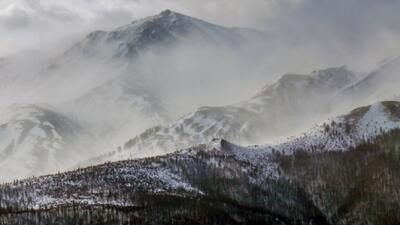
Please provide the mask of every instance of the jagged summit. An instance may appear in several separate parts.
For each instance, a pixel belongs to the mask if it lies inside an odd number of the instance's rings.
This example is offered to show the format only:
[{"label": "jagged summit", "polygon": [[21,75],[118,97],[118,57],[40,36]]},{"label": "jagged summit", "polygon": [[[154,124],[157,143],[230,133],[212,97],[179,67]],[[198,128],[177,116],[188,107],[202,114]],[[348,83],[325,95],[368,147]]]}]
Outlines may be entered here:
[{"label": "jagged summit", "polygon": [[163,11],[159,14],[157,15],[160,17],[166,18],[167,17],[180,17],[184,16],[189,17],[185,15],[171,10],[169,9],[167,9]]},{"label": "jagged summit", "polygon": [[300,136],[290,137],[289,140],[285,140],[273,148],[288,152],[293,152],[300,149],[310,151],[310,150],[325,151],[336,151],[340,150],[344,151],[365,141],[373,139],[380,135],[400,128],[400,102],[392,101],[385,101],[383,102],[378,102],[370,105],[357,108],[345,114],[329,120],[311,129]]},{"label": "jagged summit", "polygon": [[147,17],[139,20],[136,20],[125,26],[120,27],[123,28],[128,28],[133,26],[142,25],[148,25],[151,23],[155,23],[160,24],[166,27],[168,27],[179,21],[187,20],[186,23],[190,20],[196,20],[201,21],[199,20],[194,18],[177,12],[172,11],[168,9],[167,9],[156,15]]}]

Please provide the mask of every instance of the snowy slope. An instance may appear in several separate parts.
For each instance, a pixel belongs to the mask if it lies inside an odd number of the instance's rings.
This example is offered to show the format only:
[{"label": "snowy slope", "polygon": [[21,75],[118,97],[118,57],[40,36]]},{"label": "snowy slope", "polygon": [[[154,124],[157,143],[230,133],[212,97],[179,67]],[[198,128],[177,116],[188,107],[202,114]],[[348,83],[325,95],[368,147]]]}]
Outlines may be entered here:
[{"label": "snowy slope", "polygon": [[90,143],[93,139],[79,124],[68,118],[43,106],[15,104],[1,109],[0,134],[0,181],[2,182],[24,177],[58,171],[71,165],[89,155]]},{"label": "snowy slope", "polygon": [[285,75],[275,83],[267,86],[259,93],[250,99],[233,105],[218,107],[202,107],[195,111],[184,116],[168,126],[160,126],[152,128],[125,143],[123,151],[111,153],[112,158],[106,157],[98,162],[109,160],[124,159],[132,157],[155,155],[165,153],[172,150],[208,142],[214,138],[224,138],[242,144],[249,144],[262,143],[277,136],[286,135],[298,131],[311,122],[317,121],[332,112],[332,99],[341,89],[351,83],[355,78],[354,74],[342,66],[341,68],[331,68],[324,70],[316,71],[309,75],[297,75],[293,74]]},{"label": "snowy slope", "polygon": [[315,127],[302,135],[291,137],[279,144],[273,146],[273,148],[279,151],[284,151],[290,153],[297,150],[314,151],[331,151],[346,150],[368,140],[387,132],[400,127],[400,102],[380,102],[372,105],[356,109],[347,114],[330,120],[321,125]]},{"label": "snowy slope", "polygon": [[400,128],[400,102],[379,102],[369,106],[358,108],[344,115],[335,118],[314,127],[303,134],[289,137],[270,144],[265,145],[244,147],[227,142],[223,140],[219,144],[219,138],[217,141],[216,149],[223,149],[232,153],[239,160],[244,161],[264,169],[265,173],[275,178],[279,178],[279,170],[274,157],[277,153],[281,155],[291,155],[299,151],[303,151],[311,153],[335,151],[346,151],[381,135]]}]

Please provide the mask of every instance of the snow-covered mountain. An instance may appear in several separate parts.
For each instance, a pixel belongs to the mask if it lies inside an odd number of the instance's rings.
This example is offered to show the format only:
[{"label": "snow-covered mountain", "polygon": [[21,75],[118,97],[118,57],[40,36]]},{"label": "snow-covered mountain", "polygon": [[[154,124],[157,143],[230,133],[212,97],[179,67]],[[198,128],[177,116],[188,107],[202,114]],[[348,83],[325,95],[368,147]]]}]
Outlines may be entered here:
[{"label": "snow-covered mountain", "polygon": [[259,41],[266,37],[264,33],[253,30],[238,28],[228,28],[209,23],[204,21],[169,10],[166,10],[157,15],[142,19],[121,27],[109,32],[105,31],[96,31],[89,34],[86,39],[76,45],[65,54],[75,56],[76,53],[98,58],[106,58],[108,59],[122,57],[130,57],[139,55],[145,50],[169,47],[180,42],[186,42],[193,45],[212,44],[219,47],[223,46],[232,48],[250,41],[258,40]]},{"label": "snow-covered mountain", "polygon": [[332,101],[340,90],[355,80],[355,75],[344,67],[316,71],[309,75],[301,75],[291,74],[285,75],[272,85],[266,85],[263,90],[248,100],[236,104],[219,107],[202,107],[195,111],[184,116],[168,126],[157,126],[148,130],[125,143],[123,151],[111,153],[104,158],[98,157],[96,162],[103,162],[109,160],[123,159],[134,157],[162,154],[172,150],[208,142],[214,138],[223,138],[243,144],[249,144],[262,143],[272,138],[295,133],[311,123],[319,120],[334,112]]},{"label": "snow-covered mountain", "polygon": [[[232,70],[219,70],[220,67],[229,68],[229,64],[223,65],[219,62],[214,74],[201,71],[197,75],[197,68],[182,69],[181,59],[187,59],[197,65],[199,49],[209,50],[214,49],[228,62],[227,55],[235,55],[244,49],[246,45],[265,40],[265,34],[250,29],[234,28],[227,28],[167,10],[157,15],[142,19],[110,31],[95,31],[56,57],[44,57],[52,54],[37,52],[24,52],[15,56],[0,59],[0,99],[3,105],[15,103],[32,103],[14,107],[19,110],[7,110],[2,123],[5,127],[20,126],[31,123],[26,121],[35,121],[36,116],[52,114],[67,124],[59,124],[61,128],[68,127],[68,132],[58,131],[59,138],[45,131],[40,122],[34,124],[40,131],[32,134],[28,144],[16,144],[19,135],[32,132],[30,125],[24,128],[11,131],[7,128],[2,136],[2,169],[16,162],[22,165],[18,168],[3,170],[5,175],[0,180],[5,180],[50,172],[60,169],[83,160],[91,154],[96,155],[114,148],[121,143],[155,125],[163,125],[187,111],[181,107],[191,104],[190,108],[198,107],[197,103],[198,99],[211,99],[194,87],[207,88],[210,93],[219,90],[219,81],[226,80],[219,74],[233,74],[230,78],[235,79]],[[84,143],[71,150],[71,146],[75,146],[78,139],[92,140],[96,138],[95,144],[101,146],[96,153]],[[17,119],[11,119],[21,110],[27,112]],[[47,146],[61,146],[46,150],[42,150],[45,142]],[[57,158],[43,163],[37,163],[46,158]],[[174,62],[168,61],[173,55],[178,55]],[[44,103],[51,106],[40,107],[36,102]],[[214,68],[207,61],[203,67]],[[196,51],[186,51],[194,46]],[[65,156],[61,161],[57,154]],[[185,93],[195,93],[190,96]]]},{"label": "snow-covered mountain", "polygon": [[[65,173],[24,180],[0,186],[0,211],[3,215],[0,219],[4,222],[20,223],[26,219],[37,220],[39,213],[42,221],[47,224],[62,215],[61,220],[86,224],[94,220],[109,222],[146,221],[150,224],[165,223],[170,224],[177,220],[211,221],[216,224],[260,223],[283,224],[329,224],[368,223],[377,224],[383,212],[386,219],[394,223],[399,221],[398,215],[399,199],[397,193],[398,175],[398,142],[400,123],[400,102],[381,102],[373,105],[356,109],[325,124],[298,138],[292,138],[284,143],[273,145],[242,147],[220,139],[216,139],[205,145],[200,145],[162,156],[110,163]],[[211,212],[217,212],[218,217],[214,217]]]},{"label": "snow-covered mountain", "polygon": [[[234,28],[227,28],[167,10],[157,15],[142,19],[110,31],[95,31],[79,42],[57,59],[40,75],[44,78],[37,85],[42,90],[48,90],[52,94],[47,96],[68,96],[62,100],[67,103],[64,108],[71,108],[75,117],[83,117],[85,121],[96,127],[100,120],[102,124],[100,135],[107,131],[106,137],[122,141],[129,137],[120,134],[137,134],[147,128],[168,122],[170,118],[176,118],[193,106],[199,99],[212,99],[201,93],[206,87],[211,94],[219,91],[219,83],[226,79],[225,74],[232,73],[229,79],[236,80],[240,79],[231,70],[225,71],[220,69],[220,63],[214,73],[202,72],[191,66],[186,69],[184,65],[190,65],[189,61],[202,61],[199,48],[206,52],[211,49],[227,59],[225,68],[229,68],[227,55],[238,55],[243,47],[255,41],[265,40],[265,34],[248,29]],[[182,65],[181,60],[187,60],[186,64]],[[96,111],[96,117],[92,116],[92,111]],[[69,86],[61,85],[67,81]],[[214,66],[206,63],[209,68]],[[197,49],[192,51],[187,49]]]},{"label": "snow-covered mountain", "polygon": [[79,124],[63,115],[45,106],[39,105],[15,104],[8,107],[3,107],[0,115],[0,182],[8,181],[29,176],[59,171],[69,167],[78,161],[93,154],[90,150],[93,144],[94,139]]},{"label": "snow-covered mountain", "polygon": [[[150,127],[168,122],[170,118],[175,118],[198,106],[199,99],[212,99],[202,92],[205,87],[209,93],[216,93],[221,82],[227,79],[221,74],[231,74],[229,79],[242,79],[232,73],[227,55],[236,55],[248,45],[266,39],[265,34],[250,29],[234,28],[227,28],[167,10],[157,15],[148,17],[109,31],[96,31],[91,33],[58,56],[50,59],[42,60],[42,54],[35,52],[22,54],[18,57],[0,59],[0,79],[1,83],[0,98],[3,104],[10,103],[31,103],[42,102],[52,105],[67,116],[75,119],[95,136],[104,140],[104,149],[111,148]],[[225,59],[224,66],[218,61],[214,74],[191,67],[198,64],[196,60],[203,62],[199,55],[198,49],[204,49],[205,54],[212,49],[219,53]],[[182,66],[181,59],[186,59],[187,69]],[[206,61],[202,67],[215,68]],[[29,69],[27,62],[34,64],[34,69]],[[228,68],[226,71],[219,68]],[[187,50],[194,48],[193,52]],[[209,58],[207,54],[204,58]]]}]

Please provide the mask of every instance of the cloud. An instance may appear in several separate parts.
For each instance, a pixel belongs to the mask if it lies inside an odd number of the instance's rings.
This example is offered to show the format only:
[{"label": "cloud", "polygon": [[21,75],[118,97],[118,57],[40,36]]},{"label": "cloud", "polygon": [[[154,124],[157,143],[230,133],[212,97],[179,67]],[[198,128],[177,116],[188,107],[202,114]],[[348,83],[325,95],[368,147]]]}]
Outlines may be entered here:
[{"label": "cloud", "polygon": [[[399,55],[400,49],[398,42],[400,35],[400,25],[398,21],[399,1],[389,0],[262,0],[243,1],[239,0],[87,0],[3,0],[0,4],[0,31],[3,35],[0,39],[0,56],[30,48],[44,48],[48,46],[70,45],[80,37],[93,30],[102,29],[111,29],[127,23],[133,20],[156,14],[167,8],[207,20],[211,22],[227,26],[238,26],[256,28],[270,33],[274,37],[275,45],[281,49],[279,54],[283,57],[285,52],[290,62],[308,65],[304,70],[320,67],[345,64],[358,68],[363,68],[383,58],[395,55]],[[293,59],[299,56],[306,61],[300,63]],[[293,66],[293,70],[300,69],[300,66]]]},{"label": "cloud", "polygon": [[268,18],[265,22],[265,29],[283,39],[283,42],[288,43],[308,49],[305,53],[317,54],[322,58],[326,58],[329,63],[334,64],[351,64],[355,67],[362,68],[372,64],[376,61],[386,57],[400,54],[399,40],[400,36],[400,28],[398,12],[400,9],[400,1],[386,0],[377,1],[373,0],[302,0],[294,4],[289,5],[284,1],[279,1],[275,6],[275,15]]}]

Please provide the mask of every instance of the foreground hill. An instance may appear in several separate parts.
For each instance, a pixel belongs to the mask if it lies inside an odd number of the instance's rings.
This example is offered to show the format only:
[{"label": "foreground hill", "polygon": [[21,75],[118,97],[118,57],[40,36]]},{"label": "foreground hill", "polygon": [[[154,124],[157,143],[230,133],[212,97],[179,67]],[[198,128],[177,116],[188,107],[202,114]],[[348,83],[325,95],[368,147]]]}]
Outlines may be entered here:
[{"label": "foreground hill", "polygon": [[357,109],[337,119],[332,123],[323,125],[324,129],[317,128],[301,137],[293,138],[282,144],[256,147],[241,147],[223,140],[217,139],[206,145],[201,145],[166,155],[150,158],[109,163],[65,173],[19,181],[0,186],[0,221],[7,224],[23,224],[28,221],[41,224],[102,224],[106,223],[119,224],[396,224],[400,222],[398,185],[400,184],[398,150],[400,134],[400,102],[385,102]]}]

